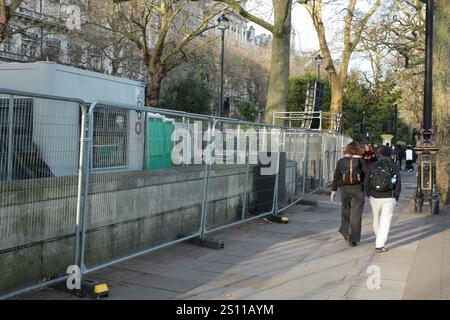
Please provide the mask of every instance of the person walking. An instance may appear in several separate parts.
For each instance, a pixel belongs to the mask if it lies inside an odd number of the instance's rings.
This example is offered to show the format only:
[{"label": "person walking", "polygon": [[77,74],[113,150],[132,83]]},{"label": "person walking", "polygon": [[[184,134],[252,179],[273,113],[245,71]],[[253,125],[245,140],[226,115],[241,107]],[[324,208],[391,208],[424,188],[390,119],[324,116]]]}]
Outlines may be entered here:
[{"label": "person walking", "polygon": [[337,162],[332,185],[331,200],[334,201],[338,187],[341,193],[341,225],[339,231],[350,246],[356,246],[360,240],[361,234],[361,229],[362,215],[365,199],[363,188],[364,176],[366,169],[366,165],[361,156],[358,144],[354,141],[345,146],[344,157]]},{"label": "person walking", "polygon": [[409,172],[413,170],[413,164],[414,158],[413,151],[409,145],[405,151],[406,166],[405,169],[406,170]]},{"label": "person walking", "polygon": [[378,160],[379,152],[379,146],[376,144],[375,143],[372,147],[372,150],[377,158]]},{"label": "person walking", "polygon": [[367,144],[365,144],[363,158],[368,166],[372,165],[373,163],[377,161],[377,157],[374,152],[371,145]]},{"label": "person walking", "polygon": [[391,155],[392,153],[391,159],[393,160],[394,164],[397,162],[397,147],[394,145],[392,145],[391,148]]},{"label": "person walking", "polygon": [[400,172],[402,169],[402,164],[404,157],[404,149],[402,145],[399,145],[397,149],[397,156],[399,168]]},{"label": "person walking", "polygon": [[394,163],[391,158],[392,153],[389,147],[385,146],[380,149],[380,156],[379,160],[367,169],[366,176],[364,182],[364,189],[370,201],[373,217],[373,230],[376,236],[375,251],[378,253],[389,251],[385,246],[388,236],[395,207],[401,192],[401,181],[400,172],[398,168]]}]

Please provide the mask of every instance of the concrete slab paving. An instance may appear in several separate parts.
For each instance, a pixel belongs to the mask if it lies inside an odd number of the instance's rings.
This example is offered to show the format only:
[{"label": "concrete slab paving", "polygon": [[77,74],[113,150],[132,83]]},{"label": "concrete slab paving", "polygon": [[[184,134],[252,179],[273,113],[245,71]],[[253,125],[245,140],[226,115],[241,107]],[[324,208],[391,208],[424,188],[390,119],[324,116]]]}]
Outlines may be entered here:
[{"label": "concrete slab paving", "polygon": [[163,276],[155,274],[146,274],[126,281],[127,284],[142,286],[160,289],[170,291],[184,293],[202,284],[192,281],[188,281],[175,278],[171,277]]},{"label": "concrete slab paving", "polygon": [[[370,205],[366,200],[362,226],[362,240],[357,247],[349,247],[337,231],[340,223],[340,203],[331,203],[325,193],[311,195],[311,200],[318,200],[318,207],[295,205],[285,211],[290,219],[290,224],[279,224],[263,219],[256,220],[209,235],[225,241],[225,249],[216,250],[183,243],[139,257],[88,275],[94,279],[104,279],[110,286],[110,299],[185,299],[200,300],[213,299],[222,300],[245,299],[277,300],[284,299],[312,299],[325,300],[357,299],[380,300],[415,299],[450,299],[450,214],[447,208],[443,208],[439,216],[414,213],[411,200],[415,188],[405,188],[395,212],[387,244],[390,251],[380,254],[375,254]],[[18,299],[80,299],[75,296],[50,289],[46,289],[18,297]],[[367,285],[373,274],[368,272],[375,266],[380,269],[380,289],[370,290]],[[415,185],[415,175],[404,172],[402,179],[405,184]]]},{"label": "concrete slab paving", "polygon": [[354,286],[348,292],[345,296],[346,299],[351,300],[402,300],[402,292],[394,290],[382,289],[379,290],[375,289],[371,290],[366,287],[362,287]]},{"label": "concrete slab paving", "polygon": [[110,285],[110,294],[108,299],[115,300],[160,300],[158,299],[166,300],[173,299],[177,296],[176,292],[159,289],[151,287],[135,285],[130,285],[126,286],[122,285]]}]

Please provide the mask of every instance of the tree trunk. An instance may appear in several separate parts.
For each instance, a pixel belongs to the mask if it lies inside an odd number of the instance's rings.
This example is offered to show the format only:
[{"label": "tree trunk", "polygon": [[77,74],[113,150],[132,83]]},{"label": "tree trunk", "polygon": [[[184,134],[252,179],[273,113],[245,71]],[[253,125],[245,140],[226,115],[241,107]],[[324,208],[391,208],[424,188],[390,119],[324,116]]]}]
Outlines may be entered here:
[{"label": "tree trunk", "polygon": [[5,25],[3,25],[0,21],[0,43],[3,43],[7,38],[7,30]]},{"label": "tree trunk", "polygon": [[272,123],[273,119],[273,113],[279,111],[287,111],[287,107],[289,83],[289,59],[290,35],[274,35],[273,38],[271,58],[271,65],[266,110],[265,121],[268,123]]},{"label": "tree trunk", "polygon": [[450,112],[448,104],[450,100],[450,81],[448,75],[450,71],[450,59],[449,55],[450,49],[450,43],[448,35],[448,31],[450,28],[450,2],[447,0],[439,0],[435,2],[435,27],[434,50],[433,78],[434,88],[433,96],[434,102],[434,118],[435,136],[439,149],[437,164],[437,184],[440,195],[441,203],[450,203],[449,181],[450,149]]},{"label": "tree trunk", "polygon": [[337,74],[330,74],[330,78],[331,96],[332,94],[331,102],[330,111],[334,113],[342,113],[343,103],[344,88],[343,84],[340,79],[335,75]]},{"label": "tree trunk", "polygon": [[157,107],[159,104],[160,95],[162,79],[164,78],[164,75],[159,71],[154,71],[156,72],[149,71],[149,75],[148,77],[149,81],[146,92],[146,104],[149,106],[153,107]]},{"label": "tree trunk", "polygon": [[6,12],[2,12],[5,10],[2,8],[0,8],[0,43],[2,43],[7,39],[8,31],[7,33],[8,18]]},{"label": "tree trunk", "polygon": [[274,10],[274,28],[271,53],[271,65],[266,110],[265,119],[266,123],[272,123],[273,119],[273,113],[279,111],[287,111],[288,101],[289,79],[290,50],[291,28],[291,0],[286,0],[282,1],[278,0],[273,2]]},{"label": "tree trunk", "polygon": [[4,0],[0,0],[0,43],[2,43],[7,40],[9,35],[8,32],[8,25],[12,16],[12,15],[20,5],[22,2],[22,0],[13,0],[9,1],[9,4],[5,3],[8,1]]}]

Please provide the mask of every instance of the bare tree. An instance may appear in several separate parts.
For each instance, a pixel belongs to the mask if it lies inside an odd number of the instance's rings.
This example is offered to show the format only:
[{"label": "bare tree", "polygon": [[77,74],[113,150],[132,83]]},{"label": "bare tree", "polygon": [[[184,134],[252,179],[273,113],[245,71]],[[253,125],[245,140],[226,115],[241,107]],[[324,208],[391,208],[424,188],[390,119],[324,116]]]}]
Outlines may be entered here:
[{"label": "bare tree", "polygon": [[400,117],[412,127],[420,128],[423,108],[423,99],[425,32],[425,8],[422,0],[391,0],[385,2],[385,7],[382,16],[365,29],[362,35],[360,50],[366,53],[372,65],[375,83],[379,77],[383,77],[386,72],[396,81],[396,89],[402,93],[402,97],[399,102]]},{"label": "bare tree", "polygon": [[242,6],[243,1],[235,0],[214,0],[225,3],[231,6],[235,12],[239,14],[243,17],[259,25],[272,33],[273,39],[272,43],[270,75],[265,118],[266,122],[272,122],[273,113],[277,111],[287,111],[289,83],[290,48],[291,26],[291,20],[292,0],[272,0],[274,16],[274,20],[273,24],[252,14]]},{"label": "bare tree", "polygon": [[200,38],[207,31],[216,27],[210,21],[226,9],[223,5],[213,4],[206,2],[197,2],[186,0],[143,0],[113,1],[118,3],[107,3],[97,0],[96,5],[92,12],[95,12],[97,20],[91,20],[90,24],[107,31],[124,36],[129,41],[135,44],[141,55],[147,70],[148,85],[146,95],[147,103],[152,106],[156,106],[159,100],[162,80],[170,71],[187,59],[188,55],[202,42]]},{"label": "bare tree", "polygon": [[379,31],[385,35],[385,39],[383,42],[390,50],[396,52],[402,57],[405,69],[417,68],[423,70],[425,58],[425,8],[423,0],[394,0],[390,6],[390,13],[382,22]]},{"label": "bare tree", "polygon": [[369,20],[381,4],[381,0],[375,0],[367,12],[363,14],[360,10],[356,10],[356,6],[359,0],[349,0],[345,9],[345,13],[343,29],[342,48],[338,67],[333,59],[329,41],[327,38],[327,32],[323,18],[323,8],[325,3],[336,2],[332,1],[320,0],[310,1],[305,4],[303,0],[298,0],[299,3],[304,4],[311,16],[318,38],[320,46],[324,59],[325,69],[329,76],[332,95],[331,107],[330,111],[338,113],[342,112],[344,89],[344,84],[348,77],[348,71],[351,56],[360,41],[363,31]]}]

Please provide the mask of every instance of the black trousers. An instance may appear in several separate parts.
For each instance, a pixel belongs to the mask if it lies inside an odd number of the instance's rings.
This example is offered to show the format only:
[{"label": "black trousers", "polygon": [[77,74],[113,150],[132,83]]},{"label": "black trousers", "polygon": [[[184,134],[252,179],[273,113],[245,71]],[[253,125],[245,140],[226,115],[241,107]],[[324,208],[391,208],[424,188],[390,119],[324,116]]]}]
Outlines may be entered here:
[{"label": "black trousers", "polygon": [[413,160],[406,160],[406,166],[405,168],[406,170],[411,169],[411,171],[414,167],[413,166]]},{"label": "black trousers", "polygon": [[360,242],[361,232],[362,215],[364,207],[365,197],[363,190],[362,185],[348,185],[340,187],[341,195],[341,209],[342,207],[341,225],[339,231],[343,236],[348,238],[351,241]]}]

